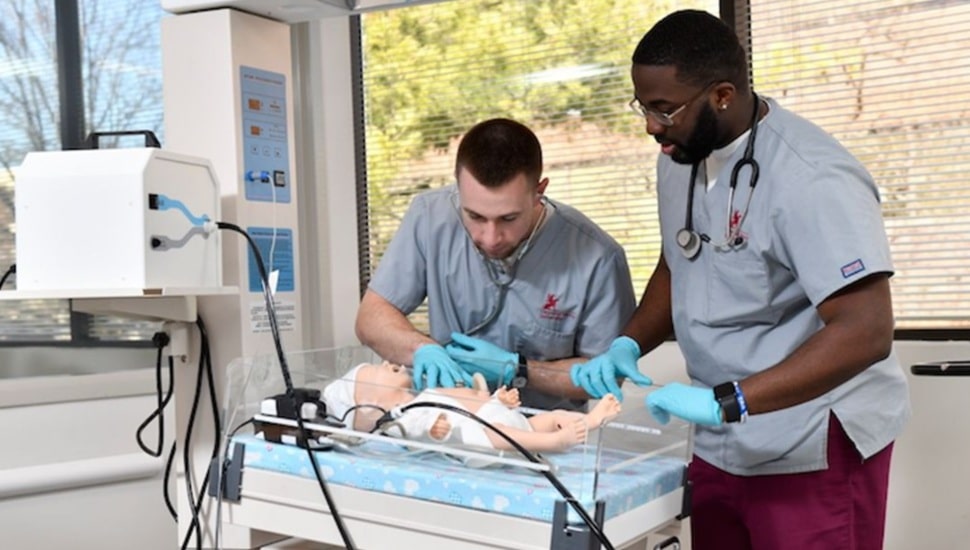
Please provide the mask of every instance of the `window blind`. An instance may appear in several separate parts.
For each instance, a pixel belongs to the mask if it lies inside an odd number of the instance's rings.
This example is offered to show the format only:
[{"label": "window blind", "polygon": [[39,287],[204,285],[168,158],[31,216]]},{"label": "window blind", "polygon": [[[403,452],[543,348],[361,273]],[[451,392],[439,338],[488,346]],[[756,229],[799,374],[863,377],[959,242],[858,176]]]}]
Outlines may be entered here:
[{"label": "window blind", "polygon": [[[0,271],[5,272],[15,261],[14,185],[13,172],[28,151],[59,149],[57,68],[54,53],[56,49],[54,4],[20,3],[0,5],[0,121],[0,201]],[[66,341],[70,339],[70,315],[67,300],[50,301],[30,300],[14,302],[8,301],[0,302],[0,313],[4,321],[0,324],[0,342],[35,341]],[[4,284],[5,291],[16,287],[16,275],[11,275]]]},{"label": "window blind", "polygon": [[[14,171],[29,151],[60,150],[58,71],[56,53],[55,9],[52,3],[19,1],[0,4],[0,118],[4,123],[0,128],[0,273],[15,261]],[[89,129],[98,131],[132,129],[161,130],[162,115],[159,23],[162,13],[159,4],[134,0],[82,0],[78,6],[82,44],[81,58],[85,97],[70,116],[82,117]],[[158,329],[158,324],[113,317],[72,314],[68,300],[0,301],[0,343],[76,343],[92,345],[113,341],[146,340]],[[106,138],[101,146],[133,146]],[[4,286],[4,291],[16,288],[16,276],[11,276]]]},{"label": "window blind", "polygon": [[[466,0],[365,15],[362,22],[367,201],[359,205],[368,220],[364,272],[376,266],[410,199],[421,190],[450,183],[455,146],[465,128],[490,116],[510,116],[533,126],[544,146],[550,196],[576,206],[608,230],[626,249],[638,293],[649,276],[660,252],[653,177],[657,151],[639,123],[623,110],[631,92],[628,75],[629,56],[639,38],[657,18],[674,9],[695,7],[718,14],[717,2],[676,3],[598,2],[491,2]],[[970,84],[970,60],[963,54],[970,43],[970,3],[957,0],[825,0],[808,4],[791,0],[752,0],[734,3],[735,27],[749,46],[755,88],[834,134],[872,173],[879,188],[896,271],[891,281],[898,329],[965,330],[970,326],[970,235],[962,223],[970,210],[970,187],[965,176],[970,166],[970,119],[966,99]]]},{"label": "window blind", "polygon": [[822,0],[808,3],[791,0],[750,0],[750,8],[738,9],[739,29],[749,25],[755,88],[831,132],[869,169],[879,187],[896,270],[891,282],[898,329],[970,329],[970,233],[966,226],[970,208],[970,103],[970,58],[965,54],[970,47],[970,3],[965,1],[887,0]]},{"label": "window blind", "polygon": [[[379,266],[380,258],[415,193],[453,183],[454,157],[462,132],[483,119],[509,117],[531,126],[544,146],[544,175],[550,179],[547,196],[578,208],[612,235],[626,250],[637,294],[641,292],[658,259],[660,247],[654,182],[657,145],[645,135],[644,123],[626,107],[633,94],[629,73],[630,57],[637,42],[655,21],[674,9],[694,7],[717,13],[718,1],[670,2],[645,2],[637,0],[524,0],[520,1],[458,0],[362,15],[362,77],[365,124],[366,198],[360,218],[369,220],[366,236],[369,254],[362,259],[362,266]],[[427,328],[422,309],[411,320],[421,328]]]}]

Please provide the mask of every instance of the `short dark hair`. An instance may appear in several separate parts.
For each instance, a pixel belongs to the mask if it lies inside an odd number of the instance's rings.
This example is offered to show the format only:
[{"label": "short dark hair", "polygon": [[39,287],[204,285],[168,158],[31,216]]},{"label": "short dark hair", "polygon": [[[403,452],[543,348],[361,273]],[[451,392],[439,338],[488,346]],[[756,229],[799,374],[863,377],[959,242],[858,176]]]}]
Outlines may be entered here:
[{"label": "short dark hair", "polygon": [[696,10],[683,10],[672,13],[660,20],[642,37],[633,54],[632,61],[634,65],[668,65],[676,67],[678,81],[696,86],[703,86],[720,81],[730,81],[737,89],[745,91],[750,89],[746,54],[735,32],[723,21],[707,12]]},{"label": "short dark hair", "polygon": [[502,118],[495,118],[478,123],[469,130],[462,139],[457,152],[455,174],[457,178],[460,169],[464,168],[483,185],[489,187],[500,187],[520,174],[525,174],[531,185],[537,185],[542,173],[542,155],[541,146],[537,137],[527,126],[513,120]]}]

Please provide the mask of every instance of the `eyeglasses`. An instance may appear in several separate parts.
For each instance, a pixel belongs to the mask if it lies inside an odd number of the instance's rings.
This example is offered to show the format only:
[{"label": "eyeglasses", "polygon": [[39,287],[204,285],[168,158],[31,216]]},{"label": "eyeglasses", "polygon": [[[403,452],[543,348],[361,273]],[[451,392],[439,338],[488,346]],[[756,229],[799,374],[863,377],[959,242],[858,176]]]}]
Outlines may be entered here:
[{"label": "eyeglasses", "polygon": [[669,127],[673,126],[675,122],[673,118],[689,106],[693,102],[706,93],[715,82],[706,86],[686,102],[669,113],[664,113],[650,108],[644,105],[635,96],[628,104],[631,110],[640,116],[647,118],[651,118],[659,124],[665,127]]}]

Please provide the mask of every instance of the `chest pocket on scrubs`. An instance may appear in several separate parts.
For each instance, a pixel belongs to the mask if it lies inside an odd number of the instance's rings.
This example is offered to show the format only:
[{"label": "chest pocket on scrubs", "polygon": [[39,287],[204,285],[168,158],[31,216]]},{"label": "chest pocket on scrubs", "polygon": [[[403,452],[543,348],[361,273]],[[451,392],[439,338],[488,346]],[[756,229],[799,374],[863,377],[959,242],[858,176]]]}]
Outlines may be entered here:
[{"label": "chest pocket on scrubs", "polygon": [[516,350],[529,358],[534,358],[538,360],[551,360],[565,358],[574,356],[575,335],[571,333],[564,333],[550,330],[540,326],[533,322],[519,331],[515,338]]},{"label": "chest pocket on scrubs", "polygon": [[[708,282],[708,302],[707,321],[712,325],[732,325],[742,321],[747,322],[771,321],[773,317],[771,306],[771,293],[767,265],[760,259],[754,256],[749,249],[718,251],[710,255],[711,269],[711,276]],[[711,248],[704,253],[714,252]]]}]

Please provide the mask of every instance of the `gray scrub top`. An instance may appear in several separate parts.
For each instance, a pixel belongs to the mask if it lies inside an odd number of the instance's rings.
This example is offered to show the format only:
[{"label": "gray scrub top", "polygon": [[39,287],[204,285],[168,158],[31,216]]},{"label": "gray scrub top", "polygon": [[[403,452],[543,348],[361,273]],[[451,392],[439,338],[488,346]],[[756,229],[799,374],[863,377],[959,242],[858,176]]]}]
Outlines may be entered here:
[{"label": "gray scrub top", "polygon": [[[741,379],[779,363],[824,326],[815,307],[836,291],[874,273],[893,273],[876,185],[862,165],[829,134],[769,99],[770,112],[758,125],[754,156],[760,164],[760,175],[742,231],[748,242],[738,249],[719,250],[706,242],[694,260],[685,259],[674,238],[685,220],[690,165],[678,165],[664,155],[658,163],[659,205],[664,255],[670,268],[674,328],[694,385],[704,387]],[[863,457],[871,456],[895,440],[910,416],[907,383],[894,353],[828,393],[791,408],[750,417],[746,423],[696,428],[695,454],[724,470],[737,475],[791,473],[826,469],[827,418],[833,411]],[[724,240],[731,170],[746,148],[741,144],[722,168],[713,187],[706,192],[702,182],[695,189],[693,217],[694,228],[719,242]],[[749,170],[743,168],[738,179],[733,210],[742,210],[749,194]]]},{"label": "gray scrub top", "polygon": [[[636,305],[629,267],[622,246],[585,216],[572,207],[550,200],[547,218],[519,262],[502,308],[493,322],[472,335],[533,360],[554,360],[577,356],[589,357],[604,352],[628,321]],[[491,280],[481,255],[467,234],[452,198],[457,188],[453,185],[416,195],[368,287],[407,315],[428,298],[431,337],[441,343],[449,342],[451,332],[466,332],[485,320],[497,302],[499,289]],[[547,408],[566,405],[562,400],[526,389],[520,393],[524,406]]]}]

